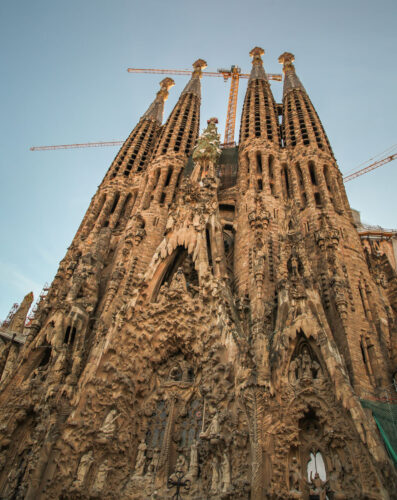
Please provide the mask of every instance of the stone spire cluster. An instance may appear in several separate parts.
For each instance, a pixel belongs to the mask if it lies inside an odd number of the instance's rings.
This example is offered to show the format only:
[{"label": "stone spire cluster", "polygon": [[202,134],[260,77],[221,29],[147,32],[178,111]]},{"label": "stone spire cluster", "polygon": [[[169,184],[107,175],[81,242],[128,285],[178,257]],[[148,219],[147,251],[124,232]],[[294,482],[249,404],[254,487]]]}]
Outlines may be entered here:
[{"label": "stone spire cluster", "polygon": [[193,63],[192,75],[166,121],[162,124],[164,103],[174,82],[164,78],[156,97],[120,149],[98,189],[48,291],[28,328],[24,328],[25,306],[12,322],[19,325],[18,349],[9,334],[0,335],[0,497],[31,500],[61,498],[105,498],[130,499],[169,498],[185,483],[184,499],[351,498],[394,499],[397,479],[390,457],[397,454],[381,398],[390,396],[397,370],[397,280],[395,261],[366,242],[364,246],[356,229],[340,173],[320,119],[293,66],[294,56],[286,52],[279,57],[284,69],[283,101],[276,104],[263,64],[264,50],[256,46],[251,52],[252,68],[244,100],[238,148],[222,148],[214,117],[199,137],[202,58]]}]

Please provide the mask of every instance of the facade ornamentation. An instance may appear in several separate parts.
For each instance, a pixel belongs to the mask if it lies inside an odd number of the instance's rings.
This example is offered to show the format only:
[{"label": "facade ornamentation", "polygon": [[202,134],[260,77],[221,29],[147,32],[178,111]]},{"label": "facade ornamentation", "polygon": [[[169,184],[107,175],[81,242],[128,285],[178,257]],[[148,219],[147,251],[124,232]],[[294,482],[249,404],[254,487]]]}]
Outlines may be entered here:
[{"label": "facade ornamentation", "polygon": [[284,73],[283,103],[275,102],[262,61],[264,50],[257,46],[250,52],[253,64],[242,109],[239,147],[221,147],[214,117],[199,136],[202,69],[207,65],[201,58],[194,63],[192,75],[166,122],[162,124],[163,106],[173,82],[168,77],[111,164],[52,283],[26,329],[24,322],[31,296],[0,331],[0,497],[31,500],[113,498],[122,500],[168,498],[173,494],[188,499],[250,499],[368,498],[379,500],[396,498],[397,477],[379,430],[383,420],[371,416],[390,389],[397,372],[396,314],[397,277],[391,252],[376,250],[372,240],[363,240],[356,231],[340,173],[324,129],[305,88],[296,73],[291,52],[280,55]]}]

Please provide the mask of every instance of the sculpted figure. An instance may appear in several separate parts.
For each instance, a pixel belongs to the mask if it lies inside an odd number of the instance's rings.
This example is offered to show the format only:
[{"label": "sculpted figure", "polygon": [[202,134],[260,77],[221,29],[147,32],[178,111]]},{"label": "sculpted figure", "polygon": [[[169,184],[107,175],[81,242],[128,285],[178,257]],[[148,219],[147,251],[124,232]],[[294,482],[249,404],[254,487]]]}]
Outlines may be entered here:
[{"label": "sculpted figure", "polygon": [[215,440],[219,440],[220,436],[220,431],[219,416],[217,411],[211,421],[211,422],[206,431],[201,433],[200,436],[201,439],[206,439],[211,441]]},{"label": "sculpted figure", "polygon": [[222,459],[221,468],[221,490],[222,492],[226,492],[230,489],[231,483],[230,464],[228,456],[226,451],[224,451]]},{"label": "sculpted figure", "polygon": [[175,468],[176,471],[179,471],[186,472],[187,466],[187,462],[185,457],[181,454],[178,457]]},{"label": "sculpted figure", "polygon": [[92,451],[87,452],[89,453],[84,454],[81,458],[76,475],[76,478],[73,484],[74,488],[79,488],[83,486],[86,477],[93,461],[93,455]]},{"label": "sculpted figure", "polygon": [[300,356],[300,361],[301,361],[300,365],[301,371],[301,378],[312,378],[312,374],[311,369],[312,365],[312,361],[307,347],[305,346]]},{"label": "sculpted figure", "polygon": [[105,485],[107,477],[108,471],[108,464],[106,459],[100,466],[97,473],[93,486],[93,493],[97,494],[101,492],[103,489]]},{"label": "sculpted figure", "polygon": [[194,479],[197,477],[198,471],[198,444],[197,440],[194,440],[191,446],[190,453],[190,457],[189,472],[188,474],[190,478]]},{"label": "sculpted figure", "polygon": [[143,439],[139,445],[138,448],[138,452],[136,460],[134,475],[139,476],[143,476],[146,459],[146,454],[147,446],[144,439]]},{"label": "sculpted figure", "polygon": [[309,482],[310,490],[310,495],[314,495],[318,497],[319,499],[320,500],[326,500],[326,488],[325,488],[328,481],[323,481],[320,477],[318,472],[315,473],[314,478],[312,476],[312,470],[310,473],[310,484]]},{"label": "sculpted figure", "polygon": [[114,409],[110,411],[106,417],[102,426],[99,433],[101,441],[111,439],[113,436],[116,430],[116,420],[118,417],[117,410]]},{"label": "sculpted figure", "polygon": [[157,448],[153,450],[153,454],[152,459],[148,467],[147,474],[148,477],[154,476],[154,474],[156,470],[159,459],[160,454],[160,450]]},{"label": "sculpted figure", "polygon": [[218,461],[216,457],[217,456],[213,456],[211,464],[212,470],[211,488],[211,492],[216,493],[218,490],[220,477],[218,465]]},{"label": "sculpted figure", "polygon": [[297,458],[293,457],[291,461],[290,467],[289,470],[289,486],[291,491],[301,492],[300,491],[300,490],[301,473]]},{"label": "sculpted figure", "polygon": [[297,374],[299,370],[300,366],[299,367],[299,362],[298,358],[294,358],[296,359],[291,360],[289,368],[289,381],[291,384],[295,384],[297,381]]}]

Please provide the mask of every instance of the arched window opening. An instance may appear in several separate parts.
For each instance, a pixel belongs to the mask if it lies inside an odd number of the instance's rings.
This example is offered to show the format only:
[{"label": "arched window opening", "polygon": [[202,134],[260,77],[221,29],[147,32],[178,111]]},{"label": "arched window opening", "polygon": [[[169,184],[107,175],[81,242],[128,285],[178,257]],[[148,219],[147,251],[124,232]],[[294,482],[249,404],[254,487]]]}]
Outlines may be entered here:
[{"label": "arched window opening", "polygon": [[258,179],[258,191],[262,191],[263,189],[263,183],[262,179]]},{"label": "arched window opening", "polygon": [[44,353],[38,366],[40,367],[44,367],[47,366],[50,360],[51,354],[51,348],[50,346],[46,346],[44,349]]},{"label": "arched window opening", "polygon": [[164,186],[165,187],[167,187],[169,185],[173,171],[172,167],[170,167],[169,166],[167,175],[166,180]]},{"label": "arched window opening", "polygon": [[313,162],[309,162],[309,172],[311,181],[313,185],[317,186],[317,180],[315,172],[314,164]]},{"label": "arched window opening", "polygon": [[327,478],[325,465],[323,457],[320,451],[315,452],[317,453],[310,452],[310,458],[307,464],[307,478],[310,483],[316,476],[317,473],[322,481],[326,481],[326,477]]},{"label": "arched window opening", "polygon": [[274,162],[274,158],[271,154],[268,159],[268,170],[269,178],[270,190],[272,195],[275,195],[274,182],[274,170],[273,166]]},{"label": "arched window opening", "polygon": [[262,175],[262,162],[261,153],[257,152],[256,155],[257,169],[257,173],[261,175]]},{"label": "arched window opening", "polygon": [[76,329],[74,326],[71,331],[70,341],[70,345],[73,345],[75,340],[76,333]]},{"label": "arched window opening", "polygon": [[121,210],[116,224],[115,228],[118,228],[120,224],[120,223],[126,215],[127,207],[129,204],[132,197],[131,192],[125,199]]},{"label": "arched window opening", "polygon": [[160,205],[163,205],[165,201],[166,196],[166,192],[164,190],[161,195],[160,202],[159,200]]},{"label": "arched window opening", "polygon": [[213,271],[212,252],[211,245],[211,241],[210,236],[209,229],[207,226],[206,231],[206,238],[207,254],[209,266],[211,270],[212,271]]},{"label": "arched window opening", "polygon": [[66,332],[64,338],[64,344],[68,344],[69,342],[70,335],[71,331],[71,326],[68,326],[66,330]]},{"label": "arched window opening", "polygon": [[283,165],[282,172],[282,181],[283,189],[284,199],[288,199],[291,198],[290,184],[289,180],[289,176],[288,169],[286,165]]},{"label": "arched window opening", "polygon": [[324,166],[323,170],[326,184],[327,188],[330,193],[332,193],[331,183],[330,179],[329,170],[327,165],[324,165]]},{"label": "arched window opening", "polygon": [[110,213],[111,215],[114,212],[117,205],[120,197],[120,193],[117,193],[114,199],[112,207]]},{"label": "arched window opening", "polygon": [[315,203],[317,208],[321,208],[322,206],[321,198],[320,193],[316,192],[314,194]]}]

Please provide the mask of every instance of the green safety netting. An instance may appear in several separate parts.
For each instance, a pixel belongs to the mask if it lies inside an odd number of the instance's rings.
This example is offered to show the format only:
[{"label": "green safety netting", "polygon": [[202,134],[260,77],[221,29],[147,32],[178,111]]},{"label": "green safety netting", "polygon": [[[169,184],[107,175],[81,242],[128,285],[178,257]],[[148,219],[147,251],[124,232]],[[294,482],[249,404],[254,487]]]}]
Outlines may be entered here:
[{"label": "green safety netting", "polygon": [[363,407],[371,410],[374,418],[389,454],[393,460],[395,465],[397,466],[397,404],[392,404],[385,402],[377,402],[361,399],[361,403]]}]

